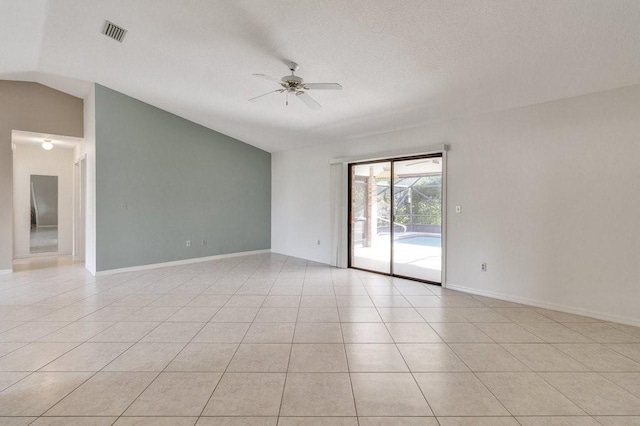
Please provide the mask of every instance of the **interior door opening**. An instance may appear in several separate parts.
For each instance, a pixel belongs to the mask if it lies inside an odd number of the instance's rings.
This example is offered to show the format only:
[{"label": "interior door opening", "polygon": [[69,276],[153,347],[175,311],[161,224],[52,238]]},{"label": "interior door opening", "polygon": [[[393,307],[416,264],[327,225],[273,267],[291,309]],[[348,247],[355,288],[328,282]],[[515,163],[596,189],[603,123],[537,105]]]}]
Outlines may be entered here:
[{"label": "interior door opening", "polygon": [[443,157],[441,153],[434,155],[349,164],[349,267],[438,284],[442,282],[443,254]]}]

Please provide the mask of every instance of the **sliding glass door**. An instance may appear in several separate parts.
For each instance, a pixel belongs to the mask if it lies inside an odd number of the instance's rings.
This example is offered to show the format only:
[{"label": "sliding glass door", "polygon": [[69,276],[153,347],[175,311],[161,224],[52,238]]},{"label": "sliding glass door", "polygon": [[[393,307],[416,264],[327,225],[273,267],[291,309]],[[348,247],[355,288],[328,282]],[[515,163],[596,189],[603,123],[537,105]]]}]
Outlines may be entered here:
[{"label": "sliding glass door", "polygon": [[433,157],[432,158],[398,161],[394,162],[394,179],[393,183],[394,203],[394,222],[398,225],[394,228],[393,243],[393,274],[437,283],[441,283],[442,247],[441,239],[442,209],[442,157]]},{"label": "sliding glass door", "polygon": [[443,157],[437,155],[350,165],[350,267],[441,284],[442,278],[442,212],[443,190]]},{"label": "sliding glass door", "polygon": [[391,235],[390,231],[391,215],[391,162],[379,162],[351,166],[350,215],[351,267],[389,274],[391,273]]}]

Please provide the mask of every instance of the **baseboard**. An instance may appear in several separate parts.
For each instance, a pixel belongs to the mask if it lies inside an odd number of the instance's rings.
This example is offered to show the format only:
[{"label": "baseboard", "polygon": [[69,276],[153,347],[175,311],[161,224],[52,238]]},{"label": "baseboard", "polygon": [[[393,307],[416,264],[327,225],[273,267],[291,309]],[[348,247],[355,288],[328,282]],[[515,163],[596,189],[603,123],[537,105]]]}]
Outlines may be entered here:
[{"label": "baseboard", "polygon": [[9,274],[13,272],[13,270],[11,269],[3,269],[5,270],[0,270],[0,275],[7,274]]},{"label": "baseboard", "polygon": [[53,252],[37,253],[25,255],[17,256],[14,257],[14,260],[24,260],[29,259],[44,258],[64,256],[71,256],[73,252],[69,251],[64,251],[66,252]]},{"label": "baseboard", "polygon": [[584,309],[526,298],[499,293],[485,290],[481,290],[464,286],[447,283],[445,289],[455,290],[471,294],[489,297],[501,300],[528,305],[541,308],[554,310],[567,313],[590,317],[601,320],[619,323],[636,326],[640,326],[640,320],[630,318]]},{"label": "baseboard", "polygon": [[165,267],[185,265],[215,260],[245,256],[260,254],[270,253],[271,249],[266,249],[262,250],[259,250],[233,253],[218,255],[194,258],[151,264],[122,268],[98,271],[94,274],[97,276],[102,276],[125,272],[133,272]]}]

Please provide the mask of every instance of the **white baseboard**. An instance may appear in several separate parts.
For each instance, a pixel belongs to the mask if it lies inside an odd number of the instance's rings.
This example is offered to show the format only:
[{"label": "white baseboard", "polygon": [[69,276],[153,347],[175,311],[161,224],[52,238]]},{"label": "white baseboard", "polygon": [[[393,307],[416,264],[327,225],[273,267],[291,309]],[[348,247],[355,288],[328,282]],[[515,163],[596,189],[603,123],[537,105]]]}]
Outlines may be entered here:
[{"label": "white baseboard", "polygon": [[67,251],[63,252],[52,252],[38,253],[16,256],[15,255],[14,260],[23,260],[30,259],[45,258],[49,258],[63,256],[71,256],[73,252]]},{"label": "white baseboard", "polygon": [[471,294],[489,297],[506,301],[528,305],[541,308],[554,310],[567,313],[590,317],[601,320],[619,323],[636,326],[640,326],[640,321],[637,319],[630,318],[584,309],[537,300],[515,296],[489,291],[485,290],[481,290],[464,286],[447,283],[445,289],[455,290]]},{"label": "white baseboard", "polygon": [[13,270],[11,269],[3,269],[5,270],[0,270],[0,275],[7,274],[9,274],[13,272]]},{"label": "white baseboard", "polygon": [[98,271],[93,275],[100,276],[109,275],[117,273],[128,272],[141,271],[158,268],[184,265],[222,259],[261,254],[270,253],[271,249],[265,249],[263,250],[259,250],[233,253],[195,258],[164,262],[160,263],[143,265],[130,267]]}]

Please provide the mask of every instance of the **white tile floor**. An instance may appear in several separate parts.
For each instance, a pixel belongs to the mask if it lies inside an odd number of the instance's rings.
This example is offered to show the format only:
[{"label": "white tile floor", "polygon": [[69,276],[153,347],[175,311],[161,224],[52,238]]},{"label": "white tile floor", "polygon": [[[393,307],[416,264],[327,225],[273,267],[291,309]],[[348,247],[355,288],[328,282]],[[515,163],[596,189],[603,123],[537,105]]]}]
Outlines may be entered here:
[{"label": "white tile floor", "polygon": [[65,264],[0,276],[0,425],[339,425],[640,425],[640,329],[446,290],[438,287],[351,270],[341,270],[278,255],[261,255],[93,278],[79,265]]}]

